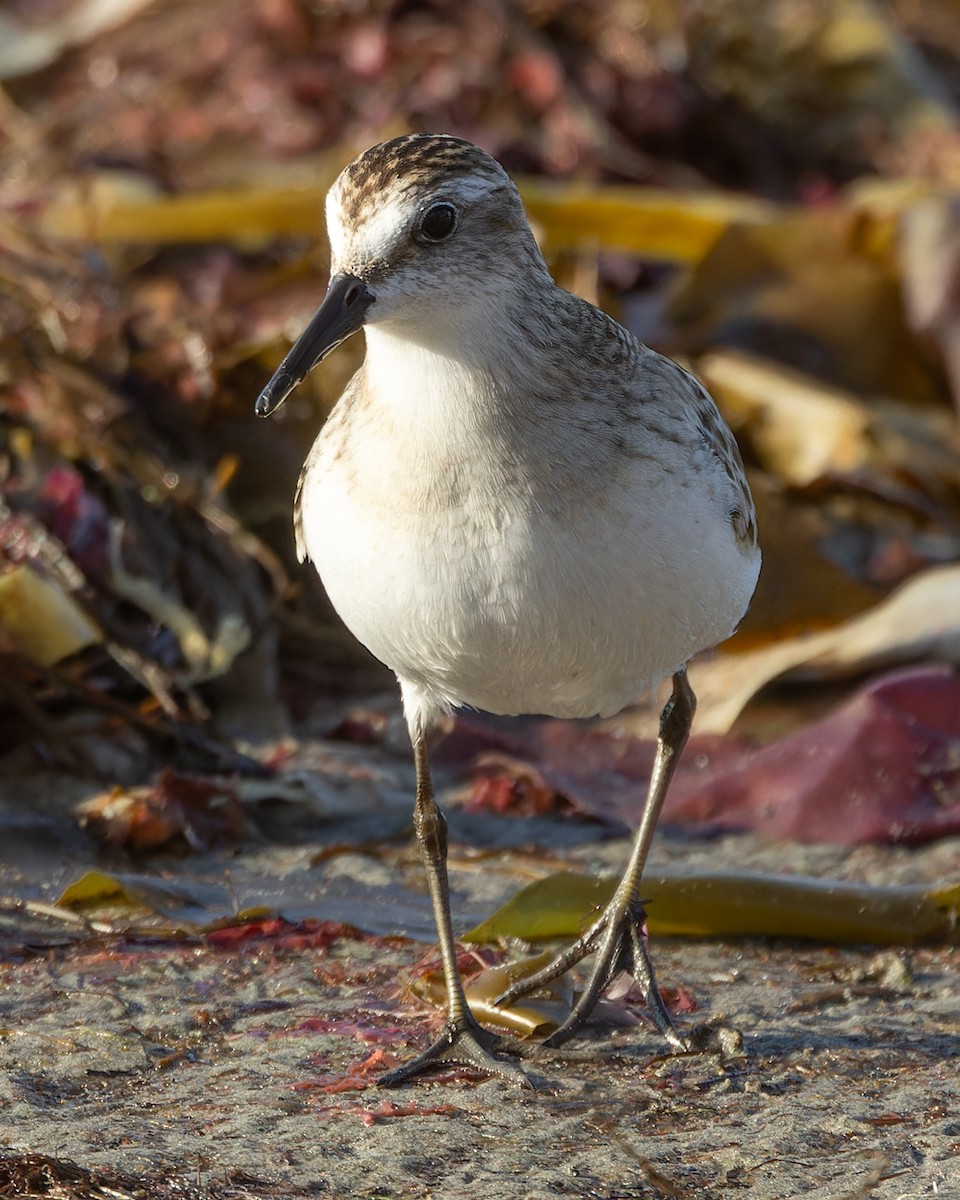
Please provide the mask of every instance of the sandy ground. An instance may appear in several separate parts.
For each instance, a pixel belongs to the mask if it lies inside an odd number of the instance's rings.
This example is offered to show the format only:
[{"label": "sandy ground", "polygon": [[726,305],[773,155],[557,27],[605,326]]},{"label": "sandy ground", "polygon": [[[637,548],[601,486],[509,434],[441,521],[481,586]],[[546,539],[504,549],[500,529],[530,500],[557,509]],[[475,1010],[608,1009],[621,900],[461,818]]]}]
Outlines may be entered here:
[{"label": "sandy ground", "polygon": [[[49,777],[8,779],[1,795],[0,949],[0,1196],[486,1197],[490,1200],[551,1197],[816,1197],[960,1197],[960,948],[933,947],[900,952],[751,940],[730,944],[659,939],[653,949],[662,984],[691,996],[696,1008],[678,1019],[702,1048],[676,1057],[649,1026],[597,1024],[562,1052],[527,1050],[535,1091],[455,1075],[388,1092],[373,1085],[377,1069],[425,1043],[433,1017],[403,984],[431,938],[429,909],[406,838],[405,770],[401,765],[388,801],[363,816],[325,815],[281,838],[290,814],[258,812],[262,836],[239,848],[132,864],[104,854],[72,822],[69,806],[90,787]],[[167,935],[161,927],[109,932],[59,921],[23,901],[52,901],[65,883],[93,864],[130,870],[188,890],[214,915],[224,894],[237,906],[260,900],[294,917],[349,922],[377,938],[322,925],[303,937],[288,927],[238,944]],[[598,841],[592,826],[475,816],[453,819],[455,904],[459,928],[488,913],[543,863],[609,870],[623,861],[625,841]],[[960,842],[942,842],[925,850],[768,846],[747,837],[695,843],[659,837],[650,870],[667,863],[795,870],[881,882],[960,877]],[[56,1176],[71,1162],[83,1169],[73,1182]],[[494,843],[503,850],[477,858],[474,848]]]}]

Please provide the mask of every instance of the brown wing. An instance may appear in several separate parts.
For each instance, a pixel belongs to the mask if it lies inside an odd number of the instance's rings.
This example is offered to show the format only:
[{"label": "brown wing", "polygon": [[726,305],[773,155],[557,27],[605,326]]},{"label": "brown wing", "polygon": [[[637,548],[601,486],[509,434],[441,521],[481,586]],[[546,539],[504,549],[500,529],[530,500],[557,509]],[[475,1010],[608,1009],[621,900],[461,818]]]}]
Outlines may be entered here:
[{"label": "brown wing", "polygon": [[293,522],[294,526],[295,544],[298,561],[302,563],[307,561],[309,557],[304,536],[302,506],[303,489],[309,463],[309,458],[300,471],[295,494]]}]

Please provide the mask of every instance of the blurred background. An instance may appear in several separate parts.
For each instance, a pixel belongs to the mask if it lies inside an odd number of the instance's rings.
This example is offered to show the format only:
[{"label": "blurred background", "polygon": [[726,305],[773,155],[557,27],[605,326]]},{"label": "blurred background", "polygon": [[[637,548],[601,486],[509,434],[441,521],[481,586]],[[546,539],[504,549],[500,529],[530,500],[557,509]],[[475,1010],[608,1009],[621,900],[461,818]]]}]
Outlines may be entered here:
[{"label": "blurred background", "polygon": [[[737,638],[703,669],[703,728],[723,735],[733,724],[761,742],[803,724],[837,698],[836,679],[868,676],[880,665],[957,659],[960,642],[960,481],[956,411],[960,393],[960,5],[942,0],[769,0],[553,0],[396,2],[351,0],[8,0],[0,17],[0,753],[11,770],[44,762],[132,784],[170,761],[195,772],[258,769],[238,748],[271,741],[321,714],[320,732],[338,728],[347,701],[390,680],[336,624],[313,572],[295,564],[290,513],[297,472],[322,420],[362,355],[362,338],[342,347],[269,423],[252,416],[257,393],[322,296],[326,281],[322,196],[342,166],[373,142],[411,130],[451,131],[485,146],[518,180],[545,254],[560,282],[607,308],[645,341],[690,365],[708,384],[738,436],[759,505],[765,567],[755,603]],[[746,707],[759,690],[786,672],[825,684],[774,704]]]}]

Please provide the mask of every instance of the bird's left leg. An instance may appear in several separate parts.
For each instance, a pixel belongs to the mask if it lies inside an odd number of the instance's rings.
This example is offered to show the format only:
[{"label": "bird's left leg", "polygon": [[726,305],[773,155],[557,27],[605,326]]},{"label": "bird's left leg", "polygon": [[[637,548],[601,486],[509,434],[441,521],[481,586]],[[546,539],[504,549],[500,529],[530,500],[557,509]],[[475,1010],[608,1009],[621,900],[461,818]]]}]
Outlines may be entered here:
[{"label": "bird's left leg", "polygon": [[459,971],[452,925],[447,868],[447,829],[445,819],[434,800],[430,776],[426,737],[418,730],[412,733],[416,772],[416,795],[414,821],[422,856],[436,924],[447,992],[447,1016],[440,1037],[419,1056],[379,1078],[380,1085],[394,1086],[436,1066],[455,1064],[471,1066],[485,1073],[498,1076],[522,1086],[534,1086],[520,1067],[496,1054],[502,1041],[498,1036],[482,1028],[471,1013]]},{"label": "bird's left leg", "polygon": [[506,1005],[552,981],[594,951],[595,957],[584,989],[564,1023],[544,1042],[548,1045],[558,1046],[582,1026],[610,981],[621,971],[627,971],[644,990],[655,1023],[669,1042],[681,1050],[685,1048],[660,994],[646,944],[644,929],[645,914],[641,898],[641,879],[653,835],[671,779],[690,730],[697,702],[683,667],[674,674],[672,694],[662,712],[654,766],[628,866],[615,893],[601,915],[577,941],[538,973],[518,981],[497,998],[497,1004]]}]

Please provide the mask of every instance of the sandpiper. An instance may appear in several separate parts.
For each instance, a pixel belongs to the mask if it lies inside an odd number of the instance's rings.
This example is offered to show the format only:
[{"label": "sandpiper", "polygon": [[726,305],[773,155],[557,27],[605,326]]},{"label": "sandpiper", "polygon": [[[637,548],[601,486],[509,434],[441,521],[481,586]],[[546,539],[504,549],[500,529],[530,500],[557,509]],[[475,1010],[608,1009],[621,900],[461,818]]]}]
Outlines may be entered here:
[{"label": "sandpiper", "polygon": [[326,198],[332,276],[321,306],[258,399],[256,413],[270,415],[323,357],[361,327],[367,355],[323,427],[303,467],[294,508],[298,554],[313,560],[334,606],[348,627],[398,678],[416,766],[415,823],[437,925],[447,991],[447,1018],[440,1037],[426,1051],[380,1080],[394,1085],[438,1064],[463,1063],[523,1084],[528,1077],[471,1014],[459,974],[449,901],[446,825],[432,794],[427,747],[443,716],[462,705],[492,712],[578,718],[614,714],[670,675],[673,691],[662,713],[656,760],[626,873],[607,908],[575,944],[547,968],[503,994],[506,1003],[595,954],[587,981],[566,1021],[547,1041],[557,1045],[581,1026],[614,974],[626,969],[643,985],[654,1019],[670,1042],[683,1046],[658,991],[644,938],[640,880],[656,822],[696,707],[684,668],[690,657],[730,636],[748,606],[760,567],[754,508],[736,442],[703,387],[686,370],[642,344],[604,312],[555,285],[533,236],[518,191],[502,167],[482,149],[451,135],[414,134],[374,145],[344,169]]}]

